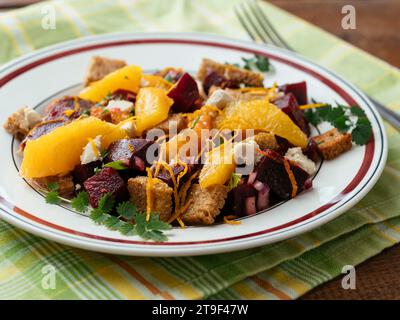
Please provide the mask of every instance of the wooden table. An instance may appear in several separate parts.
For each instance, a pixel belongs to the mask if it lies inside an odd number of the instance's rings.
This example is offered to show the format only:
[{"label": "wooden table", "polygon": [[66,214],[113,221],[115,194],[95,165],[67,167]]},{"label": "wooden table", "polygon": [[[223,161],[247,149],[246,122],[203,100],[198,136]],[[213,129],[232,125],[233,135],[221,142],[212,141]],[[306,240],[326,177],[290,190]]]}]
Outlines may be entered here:
[{"label": "wooden table", "polygon": [[[369,52],[400,68],[400,0],[361,0],[355,1],[339,0],[269,0],[267,1],[302,18]],[[316,288],[302,297],[304,299],[400,299],[400,243],[363,263],[356,268],[357,278],[357,290],[344,290],[341,286],[341,276]],[[346,4],[350,4],[356,7],[357,26],[356,30],[345,30],[341,28],[341,8]],[[0,10],[10,9],[38,1],[36,0],[0,0]]]}]

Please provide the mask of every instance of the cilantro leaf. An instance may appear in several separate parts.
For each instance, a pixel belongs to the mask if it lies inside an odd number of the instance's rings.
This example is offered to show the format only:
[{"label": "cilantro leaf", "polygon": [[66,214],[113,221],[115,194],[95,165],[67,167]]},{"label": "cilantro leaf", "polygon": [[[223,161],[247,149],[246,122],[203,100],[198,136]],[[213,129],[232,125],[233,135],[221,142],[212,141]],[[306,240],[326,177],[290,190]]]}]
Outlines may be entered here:
[{"label": "cilantro leaf", "polygon": [[256,55],[255,58],[256,58],[255,65],[259,71],[265,72],[269,71],[271,66],[270,67],[270,62],[268,58],[262,56]]},{"label": "cilantro leaf", "polygon": [[107,193],[100,198],[98,205],[98,209],[102,211],[104,213],[110,213],[112,210],[114,206],[115,200],[113,196]]},{"label": "cilantro leaf", "polygon": [[358,145],[364,145],[368,143],[371,137],[372,133],[372,128],[367,118],[359,118],[354,129],[353,129],[351,133],[352,137],[352,141]]},{"label": "cilantro leaf", "polygon": [[146,228],[149,230],[167,230],[171,229],[171,225],[165,222],[160,220],[159,215],[153,213],[150,218],[150,221],[147,223]]},{"label": "cilantro leaf", "polygon": [[71,204],[72,208],[79,212],[86,212],[89,204],[89,197],[87,192],[81,191],[83,192],[79,192],[76,197],[71,200]]},{"label": "cilantro leaf", "polygon": [[197,116],[194,120],[190,128],[190,129],[194,129],[198,122],[199,122],[200,118],[200,116]]},{"label": "cilantro leaf", "polygon": [[89,217],[96,223],[98,224],[102,224],[107,218],[109,216],[100,210],[101,209],[96,208],[94,209],[93,209]]},{"label": "cilantro leaf", "polygon": [[138,212],[136,206],[129,202],[121,202],[117,207],[117,213],[122,217],[128,220],[132,220],[137,214]]},{"label": "cilantro leaf", "polygon": [[59,186],[57,182],[49,182],[47,185],[48,190],[51,191],[57,191],[59,190]]},{"label": "cilantro leaf", "polygon": [[130,223],[125,223],[119,228],[119,232],[124,235],[137,235],[136,228],[135,230],[135,225]]},{"label": "cilantro leaf", "polygon": [[46,203],[51,204],[52,204],[56,205],[61,203],[61,200],[59,196],[58,191],[51,191],[47,193],[45,199]]},{"label": "cilantro leaf", "polygon": [[116,170],[126,170],[127,168],[123,161],[119,160],[116,161],[107,163],[108,164],[103,165],[103,167],[107,167],[112,168]]}]

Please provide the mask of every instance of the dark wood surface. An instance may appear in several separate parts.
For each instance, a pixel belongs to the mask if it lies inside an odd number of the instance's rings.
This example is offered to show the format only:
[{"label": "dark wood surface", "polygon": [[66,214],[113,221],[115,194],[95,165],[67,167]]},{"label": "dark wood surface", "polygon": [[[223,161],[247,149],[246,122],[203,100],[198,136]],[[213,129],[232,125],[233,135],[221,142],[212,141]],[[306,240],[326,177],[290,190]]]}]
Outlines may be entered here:
[{"label": "dark wood surface", "polygon": [[[324,29],[329,32],[400,68],[400,0],[360,0],[356,1],[344,0],[267,0],[271,3]],[[343,290],[341,284],[342,277],[337,278],[316,288],[302,297],[302,299],[400,299],[400,245],[396,245],[363,263],[356,268],[357,281],[355,290]],[[346,4],[352,4],[356,9],[357,28],[353,30],[345,30],[341,28],[341,8]],[[37,0],[0,0],[0,9],[19,7],[30,3],[37,2]]]}]

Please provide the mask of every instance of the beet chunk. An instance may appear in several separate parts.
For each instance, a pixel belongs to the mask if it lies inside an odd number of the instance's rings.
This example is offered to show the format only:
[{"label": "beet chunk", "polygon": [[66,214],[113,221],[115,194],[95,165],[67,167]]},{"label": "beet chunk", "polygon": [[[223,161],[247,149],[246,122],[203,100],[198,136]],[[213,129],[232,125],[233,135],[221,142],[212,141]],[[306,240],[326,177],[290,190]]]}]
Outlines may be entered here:
[{"label": "beet chunk", "polygon": [[171,110],[176,113],[182,112],[186,112],[190,111],[192,107],[195,102],[199,97],[198,87],[196,82],[188,73],[184,73],[175,85],[171,89],[168,94],[169,97],[174,100],[174,104],[172,105]]},{"label": "beet chunk", "polygon": [[310,130],[309,125],[304,116],[304,112],[300,109],[295,96],[291,93],[287,93],[283,97],[276,99],[273,103],[290,117],[295,124],[308,136],[310,135]]},{"label": "beet chunk", "polygon": [[307,92],[307,86],[305,81],[302,82],[283,85],[279,87],[280,91],[284,92],[285,94],[292,93],[296,98],[296,99],[300,105],[304,105],[308,103]]},{"label": "beet chunk", "polygon": [[[169,171],[164,169],[160,170],[156,177],[157,178],[163,181],[169,185],[171,187],[173,187],[173,183],[171,175]],[[189,177],[200,168],[201,164],[188,164],[188,170],[186,174],[180,179],[181,183],[185,181]],[[176,181],[179,174],[184,171],[185,167],[184,165],[180,164],[175,164],[170,166],[173,173]]]},{"label": "beet chunk", "polygon": [[107,194],[114,196],[118,200],[124,200],[128,198],[128,193],[126,185],[123,179],[119,175],[115,169],[105,167],[101,171],[84,182],[84,186],[86,191],[88,192],[90,205],[91,204],[95,209],[98,205],[99,201],[103,195]]},{"label": "beet chunk", "polygon": [[[48,106],[46,111],[47,115],[44,120],[64,119],[65,121],[75,119],[79,117],[82,113],[90,109],[94,105],[93,102],[76,97],[67,97],[62,98],[54,101]],[[64,112],[68,111],[70,110],[76,110],[75,112],[69,115]]]},{"label": "beet chunk", "polygon": [[82,187],[84,186],[84,182],[95,174],[95,168],[100,168],[102,165],[101,161],[96,161],[86,164],[80,164],[75,167],[72,173],[74,183],[77,184],[81,185]]},{"label": "beet chunk", "polygon": [[304,155],[305,155],[310,159],[315,162],[317,162],[322,159],[321,158],[320,152],[317,143],[313,140],[315,139],[309,139],[308,145],[307,146],[303,151]]},{"label": "beet chunk", "polygon": [[[282,199],[288,199],[291,197],[292,189],[292,185],[289,177],[284,165],[284,157],[272,150],[266,150],[266,155],[261,160],[257,167],[257,180],[264,182],[269,186],[272,191]],[[297,193],[301,192],[304,188],[304,183],[309,177],[308,173],[306,172],[293,162],[289,161],[290,167],[297,183],[298,189]]]},{"label": "beet chunk", "polygon": [[204,79],[203,83],[203,87],[207,95],[209,91],[212,86],[214,86],[224,88],[237,88],[239,87],[238,83],[235,82],[230,80],[214,71],[210,71],[206,76]]},{"label": "beet chunk", "polygon": [[154,141],[145,139],[122,139],[114,142],[109,146],[108,150],[107,161],[110,162],[119,161],[123,161],[126,166],[131,169],[136,169],[141,171],[145,171],[145,167],[150,165],[146,158],[146,153],[149,147],[155,143]]},{"label": "beet chunk", "polygon": [[257,195],[257,191],[254,187],[254,186],[245,182],[242,182],[236,187],[231,191],[232,198],[232,208],[233,214],[241,216],[249,214],[246,211],[246,199],[256,197]]},{"label": "beet chunk", "polygon": [[21,144],[21,148],[25,148],[26,143],[31,140],[35,140],[46,134],[50,133],[50,132],[66,123],[66,121],[62,119],[58,119],[60,120],[55,120],[45,121],[38,124],[31,130],[22,142]]}]

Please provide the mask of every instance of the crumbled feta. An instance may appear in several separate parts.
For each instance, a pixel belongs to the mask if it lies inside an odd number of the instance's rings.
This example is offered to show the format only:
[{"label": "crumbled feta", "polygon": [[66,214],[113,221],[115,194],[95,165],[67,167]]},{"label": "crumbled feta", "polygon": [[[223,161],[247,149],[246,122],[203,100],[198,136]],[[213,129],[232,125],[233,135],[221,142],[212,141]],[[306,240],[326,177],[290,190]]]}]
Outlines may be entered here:
[{"label": "crumbled feta", "polygon": [[134,106],[132,102],[125,100],[110,100],[105,108],[106,109],[118,108],[122,111],[129,111],[134,108],[132,107]]},{"label": "crumbled feta", "polygon": [[235,163],[238,165],[243,165],[247,166],[239,173],[247,174],[252,171],[253,171],[254,167],[260,159],[260,156],[257,151],[259,149],[259,145],[252,139],[248,139],[234,144],[233,152],[234,156]]},{"label": "crumbled feta", "polygon": [[196,80],[197,87],[199,92],[200,98],[201,96],[204,100],[207,97],[206,92],[205,94],[203,83],[201,82],[202,81]]},{"label": "crumbled feta", "polygon": [[311,175],[316,172],[316,167],[315,163],[303,154],[301,148],[299,147],[295,147],[293,148],[289,148],[286,153],[285,156],[288,160],[290,160],[294,162],[310,175]]},{"label": "crumbled feta", "polygon": [[81,164],[86,164],[99,160],[101,160],[101,137],[100,135],[95,138],[89,141],[87,145],[83,148],[83,151],[80,158],[81,162]]},{"label": "crumbled feta", "polygon": [[219,108],[219,109],[223,109],[230,103],[234,101],[234,97],[232,95],[221,89],[217,89],[217,90],[212,93],[212,94],[207,100],[205,104],[208,105],[213,105]]},{"label": "crumbled feta", "polygon": [[136,128],[134,120],[130,119],[127,119],[119,124],[119,127],[127,132],[128,136],[131,137],[135,137],[136,135]]},{"label": "crumbled feta", "polygon": [[23,109],[24,113],[24,120],[27,127],[31,129],[32,128],[38,123],[42,121],[42,117],[39,113],[34,110],[30,108],[27,107]]}]

